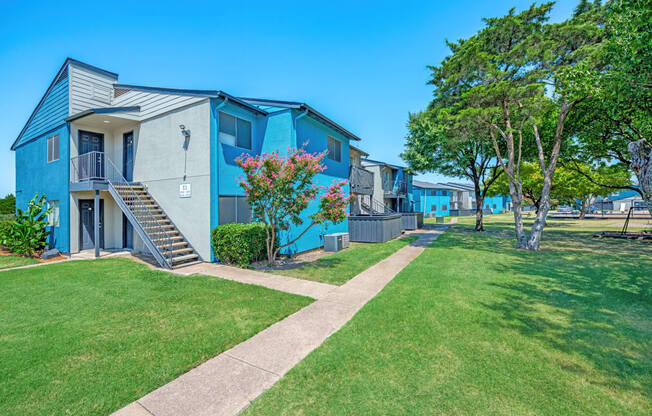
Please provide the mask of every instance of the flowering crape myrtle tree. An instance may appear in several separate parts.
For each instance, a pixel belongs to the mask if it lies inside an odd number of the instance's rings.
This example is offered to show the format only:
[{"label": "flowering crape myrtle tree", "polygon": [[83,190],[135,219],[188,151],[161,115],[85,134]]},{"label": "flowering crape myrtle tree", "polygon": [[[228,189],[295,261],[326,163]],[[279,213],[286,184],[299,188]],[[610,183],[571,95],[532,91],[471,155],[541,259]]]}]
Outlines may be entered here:
[{"label": "flowering crape myrtle tree", "polygon": [[[276,257],[281,249],[294,243],[315,225],[330,222],[336,225],[346,219],[348,205],[352,198],[342,189],[347,180],[335,181],[328,187],[314,184],[314,177],[326,169],[322,162],[327,152],[311,154],[299,149],[289,148],[287,157],[281,156],[277,151],[254,156],[243,154],[236,161],[243,170],[246,177],[240,179],[240,185],[245,192],[255,218],[265,224],[266,232],[266,248],[269,265],[274,264]],[[310,224],[292,240],[280,245],[277,234],[278,230],[286,230],[292,225],[298,226],[304,223],[300,215],[315,199],[319,199],[318,211],[309,216]],[[326,191],[320,195],[320,190]]]}]

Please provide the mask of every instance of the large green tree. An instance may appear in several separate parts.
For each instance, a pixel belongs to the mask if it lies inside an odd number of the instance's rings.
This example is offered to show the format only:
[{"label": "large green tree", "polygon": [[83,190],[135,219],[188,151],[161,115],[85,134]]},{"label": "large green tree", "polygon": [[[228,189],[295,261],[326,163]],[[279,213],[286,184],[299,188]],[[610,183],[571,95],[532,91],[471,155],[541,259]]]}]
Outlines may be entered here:
[{"label": "large green tree", "polygon": [[16,199],[13,194],[9,194],[3,198],[0,198],[0,214],[5,215],[14,214],[16,210]]},{"label": "large green tree", "polygon": [[[622,189],[630,184],[630,173],[619,165],[603,166],[593,169],[586,165],[581,164],[576,167],[597,180],[593,181],[580,174],[574,169],[568,168],[562,165],[557,168],[555,174],[555,179],[552,185],[550,194],[551,198],[573,204],[578,204],[580,208],[580,218],[583,219],[590,208],[596,197],[608,195],[616,189]],[[537,214],[541,206],[541,192],[544,184],[542,172],[535,163],[527,162],[521,166],[520,171],[524,200],[535,206]],[[509,185],[506,175],[497,180],[489,195],[504,194],[509,191]]]},{"label": "large green tree", "polygon": [[[466,119],[474,118],[478,124],[488,127],[496,158],[507,176],[513,206],[517,249],[538,250],[547,214],[550,208],[550,195],[554,175],[562,147],[570,138],[564,130],[565,122],[577,104],[586,98],[590,91],[571,88],[582,73],[592,68],[592,57],[601,39],[601,7],[593,3],[589,11],[580,13],[561,23],[551,25],[547,21],[553,2],[540,5],[533,5],[518,14],[513,8],[503,17],[485,19],[486,27],[470,38],[450,44],[452,54],[433,70],[432,84],[436,86],[435,94],[462,95],[465,106],[459,115]],[[542,173],[543,183],[540,194],[540,207],[529,234],[525,232],[521,211],[523,192],[520,171],[521,161],[531,157]]]},{"label": "large green tree", "polygon": [[576,113],[571,118],[569,126],[577,138],[575,153],[575,160],[597,164],[602,162],[617,163],[629,167],[637,176],[639,187],[633,188],[640,192],[652,215],[652,146],[649,141],[652,129],[652,0],[613,0],[606,3],[604,10],[603,40],[594,56],[594,65],[579,74],[577,81],[571,88],[591,92],[584,101],[578,104]]},{"label": "large green tree", "polygon": [[460,117],[459,112],[463,107],[458,96],[442,96],[435,97],[426,111],[410,115],[408,126],[409,132],[404,152],[400,155],[413,170],[421,172],[436,172],[441,174],[470,180],[473,184],[476,201],[476,216],[475,231],[483,231],[483,201],[495,180],[501,175],[502,171],[496,159],[493,148],[487,140],[489,128]]}]

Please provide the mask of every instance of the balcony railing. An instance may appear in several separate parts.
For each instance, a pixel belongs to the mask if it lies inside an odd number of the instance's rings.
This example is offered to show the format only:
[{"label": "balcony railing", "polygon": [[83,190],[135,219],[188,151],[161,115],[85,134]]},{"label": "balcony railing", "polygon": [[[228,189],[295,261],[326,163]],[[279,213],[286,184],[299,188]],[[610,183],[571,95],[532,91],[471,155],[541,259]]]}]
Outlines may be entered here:
[{"label": "balcony railing", "polygon": [[105,157],[103,152],[94,151],[71,158],[71,167],[70,179],[74,183],[97,180],[105,180]]},{"label": "balcony railing", "polygon": [[367,170],[357,166],[351,166],[349,178],[349,181],[352,193],[363,194],[369,195],[373,194],[373,173]]},{"label": "balcony railing", "polygon": [[407,182],[402,180],[396,181],[384,179],[382,185],[385,195],[407,195]]}]

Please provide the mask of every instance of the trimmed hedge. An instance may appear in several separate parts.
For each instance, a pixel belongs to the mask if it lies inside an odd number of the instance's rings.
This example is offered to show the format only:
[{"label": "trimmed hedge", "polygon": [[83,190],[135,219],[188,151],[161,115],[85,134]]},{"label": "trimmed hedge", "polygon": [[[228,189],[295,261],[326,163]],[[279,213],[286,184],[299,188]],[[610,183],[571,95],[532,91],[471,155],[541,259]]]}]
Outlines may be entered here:
[{"label": "trimmed hedge", "polygon": [[213,229],[211,235],[212,248],[215,255],[221,262],[229,264],[235,264],[241,267],[245,267],[254,261],[261,260],[266,258],[266,234],[264,224],[260,223],[243,224],[241,223],[232,223],[218,226]]}]

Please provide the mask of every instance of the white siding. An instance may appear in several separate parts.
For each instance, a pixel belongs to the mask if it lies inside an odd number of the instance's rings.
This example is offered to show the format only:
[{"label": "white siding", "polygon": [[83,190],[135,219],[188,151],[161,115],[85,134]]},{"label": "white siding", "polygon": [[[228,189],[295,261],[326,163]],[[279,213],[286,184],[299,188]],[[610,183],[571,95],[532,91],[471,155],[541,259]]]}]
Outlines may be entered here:
[{"label": "white siding", "polygon": [[113,85],[118,79],[93,71],[89,69],[77,66],[73,63],[69,64],[70,114],[73,115],[90,108],[106,107],[110,106],[113,92]]},{"label": "white siding", "polygon": [[138,113],[121,113],[121,116],[130,116],[140,120],[144,120],[152,118],[181,107],[184,107],[199,102],[206,99],[205,97],[200,97],[183,95],[167,94],[137,91],[133,90],[120,95],[113,99],[112,106],[119,107],[140,106],[142,110]]}]

